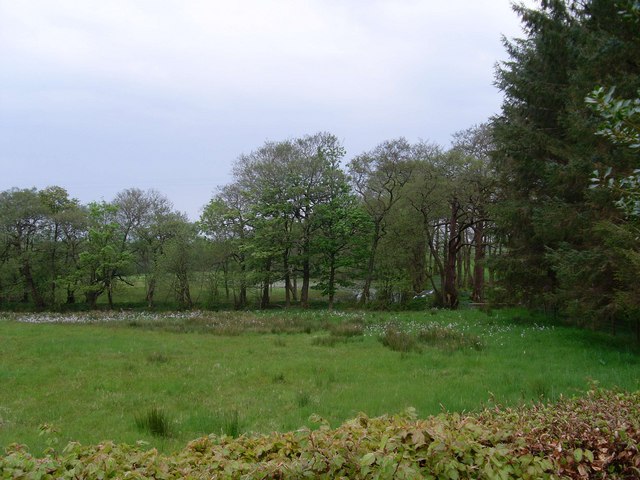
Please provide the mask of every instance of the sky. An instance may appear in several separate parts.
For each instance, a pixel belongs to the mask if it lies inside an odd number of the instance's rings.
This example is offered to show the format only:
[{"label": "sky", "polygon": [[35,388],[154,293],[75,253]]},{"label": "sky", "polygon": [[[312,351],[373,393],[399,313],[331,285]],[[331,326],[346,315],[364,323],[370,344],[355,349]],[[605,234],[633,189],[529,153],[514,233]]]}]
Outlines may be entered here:
[{"label": "sky", "polygon": [[232,166],[240,155],[259,148],[266,140],[282,140],[326,130],[338,136],[347,150],[346,160],[400,135],[412,142],[423,140],[448,146],[453,133],[485,121],[500,111],[502,95],[493,85],[496,62],[507,59],[501,39],[522,36],[521,25],[508,0],[55,0],[0,0],[0,190],[58,185],[83,202],[112,200],[118,192],[130,187],[159,190],[194,221],[219,187],[232,181]]}]

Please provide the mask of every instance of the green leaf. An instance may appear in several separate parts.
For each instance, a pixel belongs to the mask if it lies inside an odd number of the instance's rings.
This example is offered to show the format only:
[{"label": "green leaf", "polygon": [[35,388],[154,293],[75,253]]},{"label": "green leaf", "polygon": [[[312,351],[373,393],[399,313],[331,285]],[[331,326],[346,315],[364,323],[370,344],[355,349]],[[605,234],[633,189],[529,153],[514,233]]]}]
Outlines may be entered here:
[{"label": "green leaf", "polygon": [[376,460],[375,454],[370,452],[366,454],[361,458],[360,463],[361,466],[368,466],[373,464]]},{"label": "green leaf", "polygon": [[582,449],[578,448],[579,449],[575,449],[573,454],[574,456],[574,458],[578,463],[582,461],[583,457],[583,453]]},{"label": "green leaf", "polygon": [[589,462],[593,462],[594,460],[594,456],[592,451],[588,450],[585,450],[583,451],[584,455]]}]

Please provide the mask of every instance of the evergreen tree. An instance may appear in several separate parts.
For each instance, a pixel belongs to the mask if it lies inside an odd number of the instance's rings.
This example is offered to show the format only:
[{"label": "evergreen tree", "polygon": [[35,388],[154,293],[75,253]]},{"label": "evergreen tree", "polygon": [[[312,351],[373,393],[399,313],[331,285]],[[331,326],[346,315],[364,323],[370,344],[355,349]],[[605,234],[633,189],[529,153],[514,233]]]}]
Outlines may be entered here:
[{"label": "evergreen tree", "polygon": [[[640,31],[634,21],[620,14],[628,2],[605,0],[572,1],[544,0],[538,9],[515,6],[522,19],[527,37],[505,43],[510,59],[498,68],[497,84],[505,95],[502,112],[493,122],[496,146],[494,159],[501,178],[501,202],[495,213],[507,246],[506,253],[497,264],[503,284],[509,293],[509,301],[523,300],[531,304],[544,305],[582,316],[591,315],[593,320],[620,318],[627,314],[616,293],[628,288],[620,273],[626,257],[611,249],[606,232],[613,226],[625,227],[625,221],[614,207],[610,192],[589,189],[593,170],[627,172],[638,166],[638,157],[628,150],[617,148],[596,134],[598,121],[583,100],[598,85],[617,85],[621,94],[632,95],[640,84]],[[633,251],[637,245],[626,245]]]}]

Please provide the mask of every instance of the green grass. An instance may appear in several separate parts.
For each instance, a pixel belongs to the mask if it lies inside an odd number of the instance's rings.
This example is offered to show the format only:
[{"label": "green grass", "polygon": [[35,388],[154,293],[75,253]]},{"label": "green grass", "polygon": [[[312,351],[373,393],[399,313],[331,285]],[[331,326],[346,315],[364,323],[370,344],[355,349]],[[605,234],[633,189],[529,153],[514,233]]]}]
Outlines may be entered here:
[{"label": "green grass", "polygon": [[[108,439],[129,444],[141,439],[164,451],[176,450],[192,439],[211,432],[236,436],[244,432],[287,431],[309,424],[310,414],[318,414],[335,426],[362,411],[371,416],[400,412],[412,405],[422,417],[446,410],[473,411],[490,402],[517,404],[541,398],[550,400],[583,392],[594,380],[602,386],[640,390],[640,355],[633,344],[598,333],[553,325],[519,311],[495,311],[490,315],[477,311],[421,313],[284,311],[194,314],[174,317],[135,315],[118,320],[83,324],[32,324],[0,319],[0,448],[13,442],[26,443],[35,453],[47,447],[53,435],[63,444],[72,440],[93,444]],[[420,349],[398,352],[384,346],[379,339],[389,327],[415,338]],[[154,408],[161,414],[165,436],[144,425]],[[55,434],[38,435],[42,424],[50,425]],[[483,348],[474,348],[479,340]]]}]

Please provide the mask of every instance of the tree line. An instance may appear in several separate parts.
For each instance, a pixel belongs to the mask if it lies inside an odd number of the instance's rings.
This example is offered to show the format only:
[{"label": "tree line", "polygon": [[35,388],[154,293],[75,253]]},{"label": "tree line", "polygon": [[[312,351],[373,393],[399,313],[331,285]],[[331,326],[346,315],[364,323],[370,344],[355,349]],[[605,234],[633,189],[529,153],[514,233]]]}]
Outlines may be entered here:
[{"label": "tree line", "polygon": [[158,280],[169,278],[179,305],[191,305],[190,284],[195,272],[207,272],[229,301],[241,309],[250,303],[247,291],[259,291],[259,305],[268,307],[273,284],[283,286],[286,304],[308,305],[310,288],[320,289],[331,306],[340,287],[357,288],[360,303],[408,301],[425,290],[433,290],[434,305],[455,308],[460,302],[460,291],[468,291],[473,302],[522,303],[566,315],[581,323],[618,325],[640,319],[639,178],[638,136],[640,109],[640,2],[629,0],[544,0],[539,7],[514,6],[523,23],[524,37],[503,42],[510,58],[496,67],[496,86],[505,94],[501,112],[486,123],[454,135],[450,149],[423,141],[413,144],[402,138],[387,141],[349,160],[336,136],[325,132],[265,144],[237,158],[231,183],[220,188],[204,208],[199,221],[191,223],[157,192],[132,189],[121,192],[113,201],[81,205],[58,186],[40,190],[10,190],[0,193],[0,302],[28,300],[41,309],[62,302],[74,303],[80,295],[91,306],[104,294],[112,304],[115,286],[135,273],[146,277],[146,302],[152,306]]},{"label": "tree line", "polygon": [[273,284],[283,285],[286,305],[308,306],[310,288],[320,289],[332,308],[339,287],[358,289],[360,303],[404,301],[427,289],[433,290],[437,305],[456,307],[460,288],[473,287],[475,301],[484,300],[484,258],[491,228],[487,214],[492,180],[488,159],[490,137],[486,124],[456,135],[455,146],[448,151],[429,143],[410,144],[403,138],[387,141],[349,161],[343,169],[345,149],[334,135],[324,132],[276,142],[268,142],[252,152],[238,157],[233,172],[233,182],[220,188],[203,210],[199,221],[193,222],[174,210],[169,200],[160,193],[132,188],[119,192],[111,202],[81,204],[60,187],[38,189],[12,189],[0,193],[0,219],[2,230],[2,254],[0,258],[0,302],[31,302],[39,309],[83,301],[94,309],[99,296],[105,295],[108,305],[113,307],[115,286],[137,274],[145,277],[147,305],[152,306],[159,278],[170,279],[178,305],[191,307],[190,283],[195,274],[207,273],[237,308],[249,307],[248,289],[260,288],[259,306],[268,308]]}]

